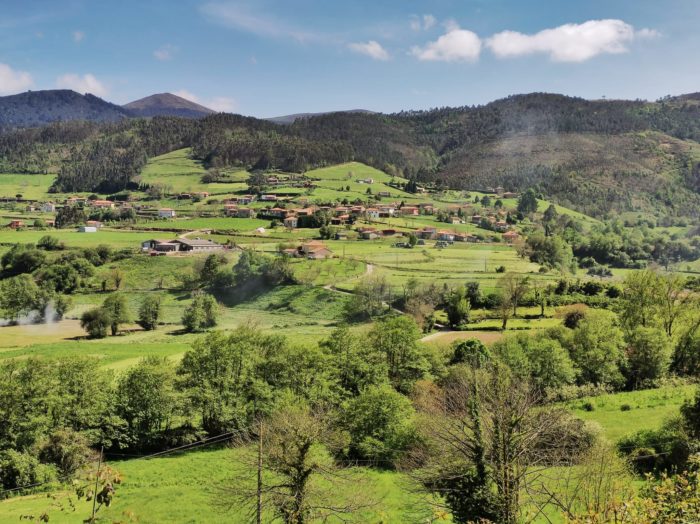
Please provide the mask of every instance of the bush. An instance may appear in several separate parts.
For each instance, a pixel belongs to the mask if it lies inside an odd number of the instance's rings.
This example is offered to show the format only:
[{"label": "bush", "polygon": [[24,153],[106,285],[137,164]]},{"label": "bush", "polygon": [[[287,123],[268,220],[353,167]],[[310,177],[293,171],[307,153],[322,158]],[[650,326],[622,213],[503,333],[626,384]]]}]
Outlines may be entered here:
[{"label": "bush", "polygon": [[366,388],[360,395],[349,402],[344,412],[344,424],[351,436],[350,451],[350,457],[375,461],[384,466],[391,465],[401,452],[406,449],[415,439],[415,431],[413,425],[413,419],[414,411],[410,400],[387,385]]},{"label": "bush", "polygon": [[7,450],[0,453],[0,485],[6,490],[47,483],[56,480],[57,477],[55,468],[47,465],[41,464],[37,458],[27,453],[23,453],[15,450]]},{"label": "bush", "polygon": [[80,323],[81,327],[87,331],[88,335],[92,338],[103,338],[107,336],[107,332],[111,325],[111,318],[108,312],[99,307],[84,312],[81,317]]},{"label": "bush", "polygon": [[584,411],[591,412],[595,410],[595,407],[593,403],[589,401],[585,401],[587,402],[583,402],[581,407]]},{"label": "bush", "polygon": [[194,296],[191,304],[185,311],[182,318],[182,322],[187,332],[199,332],[211,327],[214,327],[217,323],[218,309],[218,305],[215,299],[210,295],[202,294],[198,294]]},{"label": "bush", "polygon": [[144,299],[140,306],[138,314],[138,324],[146,330],[155,330],[161,315],[161,297],[153,295],[147,295]]},{"label": "bush", "polygon": [[477,339],[469,339],[455,342],[452,346],[453,354],[449,364],[456,364],[465,363],[472,367],[479,368],[491,360],[491,353],[481,341]]},{"label": "bush", "polygon": [[55,250],[62,250],[66,246],[55,237],[48,235],[44,235],[46,236],[41,237],[37,243],[37,247],[46,250],[50,251]]},{"label": "bush", "polygon": [[40,447],[38,455],[40,460],[45,463],[53,464],[58,470],[62,478],[70,477],[83,466],[92,459],[93,452],[89,446],[85,436],[72,430],[73,429],[59,429],[52,433]]},{"label": "bush", "polygon": [[620,406],[620,410],[623,411],[629,411],[633,408],[628,404],[623,404]]}]

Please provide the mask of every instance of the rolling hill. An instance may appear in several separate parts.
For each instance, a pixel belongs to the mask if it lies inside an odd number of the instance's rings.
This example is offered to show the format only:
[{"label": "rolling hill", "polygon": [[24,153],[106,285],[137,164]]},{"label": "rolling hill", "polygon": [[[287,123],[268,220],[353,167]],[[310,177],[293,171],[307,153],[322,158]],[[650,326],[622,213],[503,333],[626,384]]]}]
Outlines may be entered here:
[{"label": "rolling hill", "polygon": [[188,118],[199,118],[214,113],[214,111],[201,105],[170,93],[155,94],[129,103],[123,106],[131,116],[140,117],[167,116],[172,116]]},{"label": "rolling hill", "polygon": [[[280,117],[289,124],[231,114],[200,114],[208,109],[167,94],[155,95],[120,108],[99,101],[118,113],[156,117],[148,119],[127,119],[120,127],[66,122],[60,128],[26,129],[0,135],[0,158],[3,171],[17,173],[43,171],[61,165],[55,188],[65,191],[118,191],[129,186],[148,158],[188,147],[205,168],[299,172],[355,160],[395,176],[440,186],[478,191],[499,185],[516,192],[532,187],[554,201],[598,217],[633,211],[671,217],[698,217],[700,213],[700,106],[698,93],[669,97],[657,101],[589,100],[544,92],[512,96],[483,105],[386,114],[354,111]],[[98,99],[73,95],[97,103]],[[197,120],[181,116],[202,116]]]},{"label": "rolling hill", "polygon": [[102,122],[114,122],[125,118],[129,115],[122,107],[105,101],[91,94],[82,95],[71,90],[45,90],[43,91],[30,91],[14,95],[0,97],[0,129],[38,126],[58,121],[84,120]]}]

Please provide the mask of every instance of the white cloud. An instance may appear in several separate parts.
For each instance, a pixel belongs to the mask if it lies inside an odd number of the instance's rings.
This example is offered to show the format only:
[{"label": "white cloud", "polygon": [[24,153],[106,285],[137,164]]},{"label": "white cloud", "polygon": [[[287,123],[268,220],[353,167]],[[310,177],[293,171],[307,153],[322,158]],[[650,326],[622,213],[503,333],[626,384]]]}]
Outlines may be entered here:
[{"label": "white cloud", "polygon": [[635,37],[643,39],[650,38],[656,38],[661,36],[660,32],[654,29],[647,28],[643,28],[635,32]]},{"label": "white cloud", "polygon": [[385,61],[390,58],[389,54],[378,42],[371,40],[365,43],[351,43],[348,45],[349,49],[361,54],[368,56],[376,60]]},{"label": "white cloud", "polygon": [[14,70],[8,65],[0,63],[0,95],[6,95],[15,94],[29,89],[33,84],[32,76],[27,72]]},{"label": "white cloud", "polygon": [[621,20],[608,19],[604,20],[592,20],[579,24],[567,24],[529,35],[514,31],[504,31],[496,34],[487,40],[486,44],[498,58],[507,58],[539,53],[548,54],[553,61],[564,62],[583,62],[601,54],[620,54],[628,51],[628,44],[637,38],[646,38],[658,36],[658,32],[650,29],[635,31],[634,27]]},{"label": "white cloud", "polygon": [[75,43],[80,43],[85,37],[85,33],[82,31],[77,30],[72,33],[72,37]]},{"label": "white cloud", "polygon": [[215,111],[220,112],[232,112],[237,108],[237,104],[235,100],[231,98],[227,97],[214,97],[203,105]]},{"label": "white cloud", "polygon": [[172,93],[175,95],[190,101],[204,106],[218,112],[233,112],[238,107],[237,103],[233,98],[227,97],[214,97],[210,99],[203,100],[193,93],[185,89],[181,89]]},{"label": "white cloud", "polygon": [[195,103],[200,103],[199,98],[194,94],[187,90],[183,89],[173,92],[174,96],[175,95]]},{"label": "white cloud", "polygon": [[155,50],[153,54],[156,59],[160,61],[167,61],[172,59],[174,54],[177,49],[173,46],[169,44],[166,44]]},{"label": "white cloud", "polygon": [[76,74],[68,73],[57,78],[56,83],[56,87],[63,89],[71,89],[80,93],[90,93],[97,96],[102,97],[106,96],[109,91],[95,76],[89,73],[81,76]]},{"label": "white cloud", "polygon": [[424,30],[428,30],[435,26],[437,22],[436,18],[430,14],[426,14],[419,17],[415,15],[411,17],[410,26],[412,30],[417,31]]},{"label": "white cloud", "polygon": [[212,22],[236,29],[243,30],[263,37],[290,38],[302,42],[318,39],[318,36],[311,33],[292,26],[285,22],[262,13],[254,12],[240,4],[212,2],[204,5],[200,8],[201,13]]},{"label": "white cloud", "polygon": [[422,61],[467,62],[472,62],[477,60],[481,51],[481,40],[478,35],[471,31],[462,29],[455,25],[451,25],[447,33],[441,36],[435,41],[427,43],[425,46],[414,46],[409,53]]}]

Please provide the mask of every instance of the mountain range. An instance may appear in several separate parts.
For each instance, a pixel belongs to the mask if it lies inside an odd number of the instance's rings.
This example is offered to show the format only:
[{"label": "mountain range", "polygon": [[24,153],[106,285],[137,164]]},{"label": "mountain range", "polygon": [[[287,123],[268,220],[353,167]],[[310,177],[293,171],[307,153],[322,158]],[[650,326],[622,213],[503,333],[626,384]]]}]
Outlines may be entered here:
[{"label": "mountain range", "polygon": [[[39,126],[53,122],[61,121],[82,120],[96,122],[114,122],[125,118],[167,116],[190,118],[201,118],[216,112],[206,107],[171,93],[161,93],[148,96],[128,103],[121,106],[111,103],[91,94],[82,95],[72,90],[44,90],[42,91],[29,91],[14,95],[0,97],[0,129],[9,129]],[[329,113],[300,113],[270,118],[266,120],[280,124],[290,124],[297,120],[322,115]],[[355,109],[346,112],[353,113],[371,113],[370,111]]]},{"label": "mountain range", "polygon": [[[547,93],[515,95],[482,105],[385,114],[357,111],[292,115],[269,120],[215,112],[169,94],[155,95],[121,107],[92,96],[66,91],[45,91],[0,98],[0,126],[16,129],[0,134],[0,172],[17,173],[57,172],[56,190],[114,192],[133,186],[146,158],[187,147],[207,168],[297,172],[350,161],[361,161],[393,175],[443,187],[472,190],[500,186],[515,192],[531,187],[559,203],[594,216],[636,211],[653,213],[658,216],[700,217],[700,94],[692,93],[651,102],[640,100],[592,100]],[[31,127],[61,119],[47,127]],[[132,118],[152,114],[156,118]],[[120,126],[104,124],[120,120]]]}]

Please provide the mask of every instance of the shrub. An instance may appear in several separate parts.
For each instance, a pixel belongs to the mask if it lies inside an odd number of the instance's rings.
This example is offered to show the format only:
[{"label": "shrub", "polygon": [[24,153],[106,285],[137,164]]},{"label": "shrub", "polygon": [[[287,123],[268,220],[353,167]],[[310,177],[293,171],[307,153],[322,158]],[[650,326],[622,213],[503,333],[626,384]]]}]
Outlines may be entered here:
[{"label": "shrub", "polygon": [[79,433],[67,428],[57,430],[48,436],[47,440],[41,445],[38,454],[39,458],[42,462],[55,465],[61,475],[61,478],[70,477],[91,459],[93,452],[88,445],[86,437]]},{"label": "shrub", "polygon": [[453,353],[450,364],[466,363],[472,367],[480,367],[491,360],[491,353],[481,341],[477,339],[466,339],[468,340],[458,341],[452,345]]},{"label": "shrub", "polygon": [[360,395],[349,402],[344,414],[344,424],[351,437],[350,454],[353,458],[372,460],[385,466],[390,465],[409,444],[415,440],[415,431],[413,425],[414,410],[409,399],[387,385],[366,388]]},{"label": "shrub", "polygon": [[81,317],[80,323],[81,327],[87,331],[88,335],[92,338],[103,338],[107,336],[107,332],[111,325],[111,318],[108,312],[101,308],[94,308],[84,312]]},{"label": "shrub", "polygon": [[20,452],[15,450],[5,450],[0,453],[0,483],[5,490],[14,490],[18,488],[51,482],[56,479],[56,470],[51,466],[41,464],[37,458],[27,453]]},{"label": "shrub", "polygon": [[189,332],[199,332],[211,327],[214,327],[217,323],[218,309],[218,305],[215,299],[210,295],[202,294],[198,294],[194,296],[191,304],[185,311],[182,318],[182,322],[185,328]]},{"label": "shrub", "polygon": [[161,315],[162,306],[161,308],[161,297],[153,295],[147,295],[144,299],[140,306],[138,314],[138,324],[146,330],[155,330]]},{"label": "shrub", "polygon": [[587,402],[583,402],[581,407],[584,411],[591,412],[595,410],[595,407],[593,403],[589,401],[585,401]]}]

